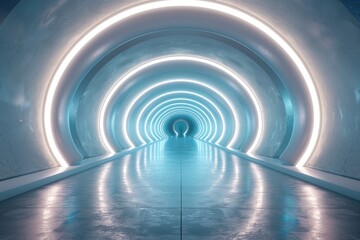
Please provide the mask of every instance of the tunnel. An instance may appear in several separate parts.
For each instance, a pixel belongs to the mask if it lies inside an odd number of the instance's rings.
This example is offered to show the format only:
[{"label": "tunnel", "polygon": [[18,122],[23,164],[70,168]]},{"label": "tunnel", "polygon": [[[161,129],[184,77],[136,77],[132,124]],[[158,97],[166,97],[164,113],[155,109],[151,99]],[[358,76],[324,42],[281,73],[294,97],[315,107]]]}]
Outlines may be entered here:
[{"label": "tunnel", "polygon": [[45,1],[7,0],[0,3],[0,153],[0,239],[360,239],[360,60],[360,1],[236,0],[106,0],[71,0]]}]

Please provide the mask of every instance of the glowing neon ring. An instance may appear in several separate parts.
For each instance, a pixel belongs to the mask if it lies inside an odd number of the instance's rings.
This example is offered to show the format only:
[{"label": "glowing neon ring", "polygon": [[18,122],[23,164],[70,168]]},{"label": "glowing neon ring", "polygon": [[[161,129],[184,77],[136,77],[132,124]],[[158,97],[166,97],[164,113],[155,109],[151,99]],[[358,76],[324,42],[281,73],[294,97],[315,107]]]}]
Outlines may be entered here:
[{"label": "glowing neon ring", "polygon": [[320,104],[314,81],[313,80],[304,63],[296,52],[277,32],[255,17],[239,9],[217,3],[205,1],[174,0],[170,1],[161,1],[146,3],[123,11],[110,17],[96,26],[78,41],[65,57],[57,69],[51,81],[46,94],[43,116],[44,118],[44,126],[45,136],[50,149],[56,160],[62,166],[68,166],[68,165],[56,143],[52,127],[53,123],[52,114],[52,110],[54,98],[58,85],[64,72],[78,53],[95,37],[114,24],[135,15],[152,10],[164,8],[189,7],[208,9],[229,15],[247,23],[264,33],[281,47],[295,64],[302,75],[309,91],[313,109],[313,127],[310,139],[306,148],[302,155],[298,161],[297,166],[302,166],[306,164],[315,148],[319,137],[321,121],[320,110]]}]

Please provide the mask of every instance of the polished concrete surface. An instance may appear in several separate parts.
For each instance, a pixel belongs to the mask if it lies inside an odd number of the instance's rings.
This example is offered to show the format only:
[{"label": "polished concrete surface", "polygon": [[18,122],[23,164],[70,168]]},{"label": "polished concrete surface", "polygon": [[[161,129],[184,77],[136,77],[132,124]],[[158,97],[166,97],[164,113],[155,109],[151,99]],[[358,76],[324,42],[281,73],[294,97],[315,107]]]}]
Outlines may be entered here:
[{"label": "polished concrete surface", "polygon": [[0,203],[0,239],[360,239],[360,202],[347,198],[255,164],[191,138],[170,138],[108,163]]}]

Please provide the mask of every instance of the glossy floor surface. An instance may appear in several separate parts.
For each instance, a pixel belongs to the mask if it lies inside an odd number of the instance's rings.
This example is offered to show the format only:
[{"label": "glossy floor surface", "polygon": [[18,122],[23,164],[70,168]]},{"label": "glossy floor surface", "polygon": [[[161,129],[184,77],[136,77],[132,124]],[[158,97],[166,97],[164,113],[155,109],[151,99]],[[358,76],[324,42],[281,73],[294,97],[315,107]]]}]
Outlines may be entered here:
[{"label": "glossy floor surface", "polygon": [[293,178],[249,162],[238,157],[191,138],[174,138],[154,144],[119,159],[0,203],[0,239],[360,239],[360,203]]}]

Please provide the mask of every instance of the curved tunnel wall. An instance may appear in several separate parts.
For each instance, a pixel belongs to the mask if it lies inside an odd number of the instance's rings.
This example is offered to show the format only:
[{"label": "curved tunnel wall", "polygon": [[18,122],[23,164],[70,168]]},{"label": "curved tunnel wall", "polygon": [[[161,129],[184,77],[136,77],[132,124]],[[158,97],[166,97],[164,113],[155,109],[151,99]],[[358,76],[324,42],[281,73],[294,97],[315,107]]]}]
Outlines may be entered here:
[{"label": "curved tunnel wall", "polygon": [[[72,164],[82,159],[107,153],[110,149],[116,151],[166,137],[163,121],[150,118],[162,114],[150,111],[163,102],[172,101],[180,106],[164,113],[175,115],[182,111],[195,124],[199,133],[195,136],[217,144],[270,157],[278,157],[286,164],[296,164],[309,141],[313,124],[312,108],[308,91],[300,73],[282,49],[256,29],[230,16],[212,10],[182,7],[174,9],[160,9],[129,18],[119,24],[115,24],[92,40],[75,57],[62,76],[62,80],[56,92],[52,114],[54,139],[68,164]],[[1,140],[0,149],[2,153],[0,179],[57,166],[58,162],[50,152],[44,130],[44,101],[47,97],[47,88],[56,76],[57,69],[83,36],[102,21],[132,6],[142,6],[117,1],[102,3],[95,1],[60,1],[55,5],[20,2],[0,28],[1,42],[0,49],[3,60],[0,71],[3,77],[1,87]],[[321,132],[314,151],[307,162],[307,166],[351,177],[357,178],[360,161],[358,157],[359,123],[359,93],[357,64],[359,60],[359,26],[338,2],[321,6],[322,12],[316,12],[318,2],[305,5],[292,1],[284,1],[281,9],[264,1],[254,1],[247,3],[224,1],[225,6],[246,11],[278,32],[300,56],[314,80],[321,105]],[[259,126],[259,114],[256,105],[261,106],[260,114],[264,120],[260,137],[255,145]],[[120,82],[120,86],[109,99],[106,110],[102,110],[107,94]],[[256,97],[255,102],[244,86],[249,86]],[[335,21],[333,15],[339,16]]]}]

